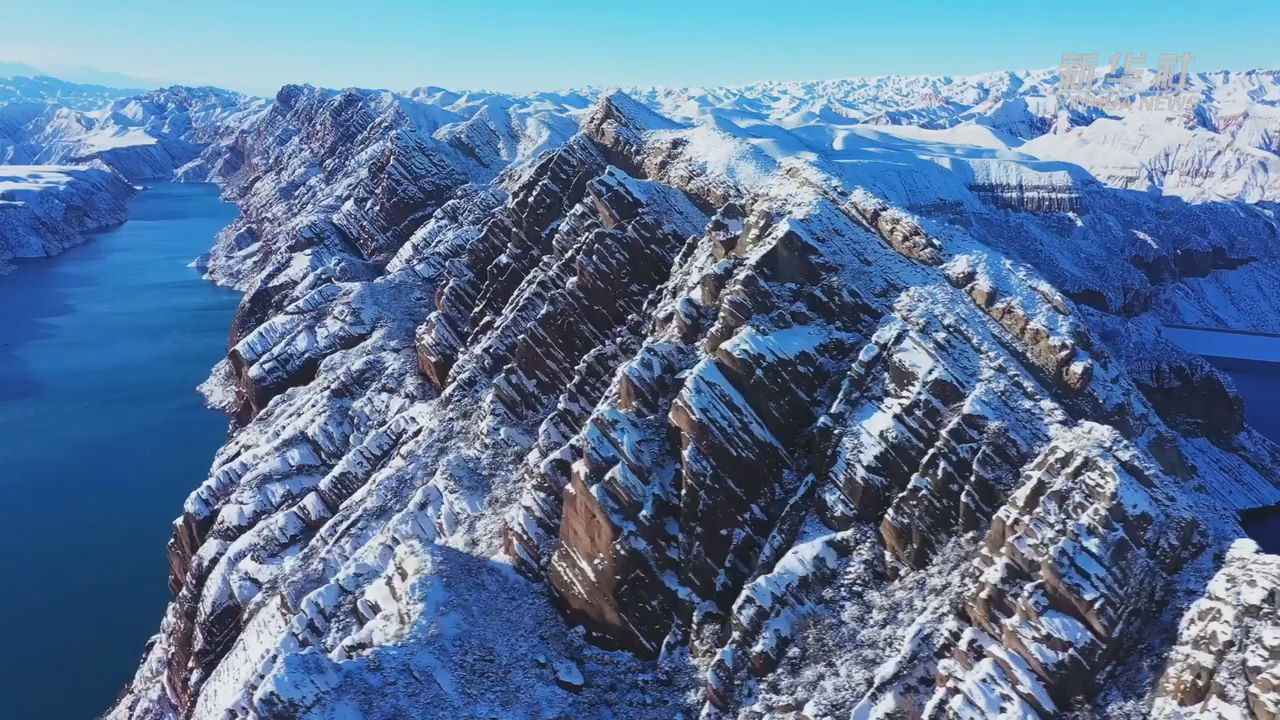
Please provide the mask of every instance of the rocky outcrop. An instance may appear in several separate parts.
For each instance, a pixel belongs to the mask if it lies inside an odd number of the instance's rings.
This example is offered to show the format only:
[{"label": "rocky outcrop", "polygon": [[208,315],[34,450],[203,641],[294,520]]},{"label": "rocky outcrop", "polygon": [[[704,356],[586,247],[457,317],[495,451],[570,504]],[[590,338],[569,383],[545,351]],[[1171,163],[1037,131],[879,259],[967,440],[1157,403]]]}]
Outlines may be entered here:
[{"label": "rocky outcrop", "polygon": [[1146,465],[1112,430],[1085,425],[1073,433],[1056,436],[1044,452],[1027,466],[1023,484],[995,516],[980,563],[984,568],[977,590],[965,604],[968,626],[957,641],[952,658],[939,664],[940,685],[929,705],[959,714],[990,711],[993,694],[1022,708],[1024,713],[1050,717],[1078,698],[1096,695],[1101,671],[1135,640],[1154,600],[1173,574],[1205,547],[1205,530],[1194,516],[1168,516],[1172,498],[1160,497],[1169,484],[1156,468]]},{"label": "rocky outcrop", "polygon": [[[353,315],[326,319],[338,332],[317,331],[316,321],[330,311],[345,285],[373,278],[410,236],[464,184],[495,174],[500,167],[486,167],[476,160],[475,147],[463,154],[449,141],[432,138],[430,125],[391,94],[356,91],[337,93],[290,85],[281,90],[274,105],[257,123],[223,140],[217,149],[235,161],[218,165],[221,180],[244,210],[241,218],[224,231],[208,262],[209,277],[240,288],[247,294],[232,327],[230,365],[239,388],[237,418],[245,422],[282,390],[309,381],[320,358],[367,337],[373,326]],[[302,331],[312,350],[280,362],[283,349]],[[460,212],[469,200],[454,201]],[[479,195],[474,201],[491,202],[488,195]]]},{"label": "rocky outcrop", "polygon": [[1159,685],[1152,718],[1212,718],[1243,717],[1270,720],[1280,716],[1280,635],[1275,632],[1280,623],[1280,558],[1260,552],[1252,541],[1242,540],[1231,547],[1220,570],[1210,580],[1203,597],[1190,606],[1180,622],[1178,637]]}]

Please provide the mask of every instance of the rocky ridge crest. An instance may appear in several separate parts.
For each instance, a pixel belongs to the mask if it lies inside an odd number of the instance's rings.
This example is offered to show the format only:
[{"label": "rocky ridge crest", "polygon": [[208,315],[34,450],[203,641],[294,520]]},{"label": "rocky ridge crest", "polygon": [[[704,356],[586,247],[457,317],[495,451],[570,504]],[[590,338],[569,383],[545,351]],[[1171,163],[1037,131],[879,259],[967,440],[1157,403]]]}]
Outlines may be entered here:
[{"label": "rocky ridge crest", "polygon": [[[1237,613],[1244,652],[1203,660],[1204,616],[1256,600],[1236,594],[1240,509],[1280,502],[1277,447],[1241,422],[1238,399],[1215,372],[1159,340],[1157,320],[1197,311],[1210,283],[1234,283],[1267,308],[1277,226],[1264,206],[1143,197],[1072,168],[1059,171],[1052,197],[1003,194],[959,171],[900,191],[884,191],[894,170],[864,161],[846,172],[839,152],[798,159],[760,139],[740,126],[665,115],[623,93],[588,104],[499,103],[428,93],[427,109],[394,94],[288,87],[258,120],[222,136],[199,160],[243,208],[212,254],[210,275],[246,291],[226,360],[211,382],[239,425],[184,508],[169,547],[175,600],[113,717],[327,717],[349,708],[371,717],[408,716],[429,708],[455,716],[596,716],[606,707],[625,717],[1048,717],[1146,707],[1172,716],[1209,701],[1266,718],[1264,656],[1275,618],[1255,608]],[[1009,176],[1041,172],[1032,161],[994,159],[987,169]],[[1189,259],[1192,227],[1208,269]],[[1208,667],[1220,692],[1193,685]],[[1262,570],[1247,580],[1276,592]]]}]

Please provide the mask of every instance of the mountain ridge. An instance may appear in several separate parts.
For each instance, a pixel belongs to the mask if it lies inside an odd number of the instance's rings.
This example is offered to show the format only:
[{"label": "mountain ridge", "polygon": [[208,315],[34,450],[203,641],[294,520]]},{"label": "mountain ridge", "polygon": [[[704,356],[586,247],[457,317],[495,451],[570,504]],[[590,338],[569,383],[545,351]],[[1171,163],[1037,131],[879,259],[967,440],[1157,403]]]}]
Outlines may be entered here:
[{"label": "mountain ridge", "polygon": [[[841,97],[735,93],[493,96],[426,90],[416,95],[286,86],[272,103],[215,123],[180,176],[219,182],[243,214],[218,237],[208,277],[245,291],[224,360],[204,389],[236,422],[208,477],[187,499],[168,548],[175,599],[111,717],[401,717],[430,710],[456,716],[979,717],[1275,715],[1274,618],[1247,588],[1276,593],[1269,562],[1239,528],[1236,510],[1280,503],[1279,447],[1247,426],[1229,380],[1160,337],[1160,322],[1215,322],[1273,331],[1280,318],[1271,130],[1280,84],[1254,76],[1203,82],[1204,113],[1103,118],[1058,105],[1052,74],[1013,89],[964,85],[933,98],[935,88],[846,86]],[[1180,129],[1150,155],[1116,153],[1151,123]],[[1074,138],[1051,160],[1021,151],[1031,135]],[[1217,653],[1214,632],[1240,638],[1244,649]]]}]

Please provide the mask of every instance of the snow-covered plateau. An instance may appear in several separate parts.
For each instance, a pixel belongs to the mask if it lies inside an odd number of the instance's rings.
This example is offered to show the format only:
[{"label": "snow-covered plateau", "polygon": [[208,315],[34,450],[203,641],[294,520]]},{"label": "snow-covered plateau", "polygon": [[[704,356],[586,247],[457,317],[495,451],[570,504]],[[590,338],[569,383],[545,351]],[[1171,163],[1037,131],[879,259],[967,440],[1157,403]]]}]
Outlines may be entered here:
[{"label": "snow-covered plateau", "polygon": [[1237,513],[1280,503],[1280,447],[1251,428],[1229,379],[1162,336],[1166,323],[1280,334],[1280,72],[1204,72],[1191,78],[1186,110],[1106,110],[1062,102],[1055,71],[955,77],[888,77],[721,88],[590,90],[514,95],[421,88],[406,93],[285,86],[271,102],[208,89],[172,88],[87,109],[23,98],[0,105],[0,156],[10,162],[103,162],[125,176],[216,181],[241,210],[202,265],[210,279],[243,291],[227,354],[201,389],[234,419],[231,435],[180,511],[168,549],[174,598],[110,718],[1051,718],[1280,718],[1280,561],[1245,536]]}]

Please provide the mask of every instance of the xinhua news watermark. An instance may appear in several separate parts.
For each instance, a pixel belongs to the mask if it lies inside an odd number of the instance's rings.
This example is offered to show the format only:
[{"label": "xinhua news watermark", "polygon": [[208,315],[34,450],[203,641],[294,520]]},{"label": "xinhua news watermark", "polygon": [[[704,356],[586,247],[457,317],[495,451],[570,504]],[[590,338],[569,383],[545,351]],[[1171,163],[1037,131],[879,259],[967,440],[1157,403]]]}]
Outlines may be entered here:
[{"label": "xinhua news watermark", "polygon": [[1147,110],[1181,112],[1194,108],[1199,102],[1198,95],[1188,91],[1191,65],[1195,58],[1189,53],[1167,53],[1159,55],[1152,78],[1148,81],[1146,53],[1117,53],[1110,55],[1108,71],[1099,79],[1098,71],[1101,66],[1098,53],[1064,53],[1059,67],[1060,93],[1067,103],[1077,107],[1098,109],[1108,112],[1128,110]]}]

